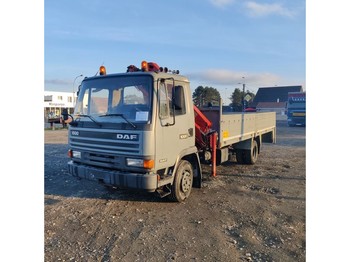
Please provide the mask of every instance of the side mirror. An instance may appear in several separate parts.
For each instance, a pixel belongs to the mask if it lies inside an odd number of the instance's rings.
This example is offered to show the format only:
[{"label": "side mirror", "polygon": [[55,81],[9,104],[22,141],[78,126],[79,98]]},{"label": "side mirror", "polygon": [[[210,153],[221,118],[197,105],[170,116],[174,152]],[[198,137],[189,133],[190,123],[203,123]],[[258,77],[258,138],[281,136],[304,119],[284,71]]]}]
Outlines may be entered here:
[{"label": "side mirror", "polygon": [[76,126],[78,125],[78,122],[74,120],[74,118],[71,114],[67,114],[67,120],[69,116],[71,119],[69,122],[67,121],[68,124],[75,127]]}]

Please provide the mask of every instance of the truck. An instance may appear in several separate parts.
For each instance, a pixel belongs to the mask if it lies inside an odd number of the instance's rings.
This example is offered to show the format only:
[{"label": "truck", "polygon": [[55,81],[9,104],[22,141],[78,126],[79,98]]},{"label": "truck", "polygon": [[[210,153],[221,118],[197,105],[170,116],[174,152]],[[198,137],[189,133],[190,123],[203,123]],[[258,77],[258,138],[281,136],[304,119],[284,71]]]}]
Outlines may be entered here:
[{"label": "truck", "polygon": [[288,94],[287,109],[287,120],[288,126],[306,126],[306,92],[289,92]]},{"label": "truck", "polygon": [[216,176],[216,167],[235,156],[238,164],[253,164],[257,161],[263,142],[276,143],[276,116],[274,112],[262,113],[243,113],[223,112],[221,101],[218,108],[198,108],[193,104],[189,79],[179,74],[179,70],[171,70],[166,67],[160,67],[157,63],[142,61],[141,68],[132,65],[128,66],[126,72],[107,74],[105,66],[101,66],[99,75],[87,77],[82,81],[78,94],[77,102],[73,115],[69,115],[69,130],[68,171],[70,175],[85,179],[99,181],[108,186],[156,192],[161,197],[167,197],[174,202],[181,202],[188,198],[193,187],[202,188],[202,165],[211,165],[211,176]]}]

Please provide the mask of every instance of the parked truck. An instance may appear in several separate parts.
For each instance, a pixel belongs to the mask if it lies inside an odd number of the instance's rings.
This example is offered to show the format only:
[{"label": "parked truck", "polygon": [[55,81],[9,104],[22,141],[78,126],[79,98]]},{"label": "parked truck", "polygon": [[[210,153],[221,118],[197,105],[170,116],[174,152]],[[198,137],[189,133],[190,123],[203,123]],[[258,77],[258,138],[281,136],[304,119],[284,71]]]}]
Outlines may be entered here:
[{"label": "parked truck", "polygon": [[296,125],[305,126],[306,124],[306,92],[289,92],[288,94],[287,109],[287,116],[288,126],[298,126]]},{"label": "parked truck", "polygon": [[176,70],[169,70],[165,67],[159,67],[156,63],[143,61],[140,68],[130,64],[125,73],[107,74],[104,66],[100,66],[100,75],[86,78],[82,81],[73,115],[69,115],[69,154],[68,170],[71,175],[91,180],[97,180],[109,186],[130,188],[152,192],[158,192],[161,197],[168,196],[171,200],[180,202],[189,197],[192,187],[202,187],[202,164],[211,164],[211,176],[216,176],[216,165],[223,163],[235,155],[238,163],[245,164],[255,164],[263,142],[275,143],[276,136],[276,113],[231,113],[222,111],[222,104],[217,108],[198,108],[193,105],[189,80]]}]

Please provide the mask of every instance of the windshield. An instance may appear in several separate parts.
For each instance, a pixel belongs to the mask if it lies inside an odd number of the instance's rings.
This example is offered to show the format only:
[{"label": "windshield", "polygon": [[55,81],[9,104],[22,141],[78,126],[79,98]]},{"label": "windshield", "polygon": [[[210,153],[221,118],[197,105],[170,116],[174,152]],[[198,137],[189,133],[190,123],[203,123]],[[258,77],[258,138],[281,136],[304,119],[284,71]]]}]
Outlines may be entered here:
[{"label": "windshield", "polygon": [[82,120],[91,121],[88,116],[92,117],[99,122],[113,122],[117,123],[126,122],[149,123],[151,115],[151,110],[152,78],[149,76],[111,76],[83,81],[79,94],[74,113],[76,118],[80,118],[80,122]]}]

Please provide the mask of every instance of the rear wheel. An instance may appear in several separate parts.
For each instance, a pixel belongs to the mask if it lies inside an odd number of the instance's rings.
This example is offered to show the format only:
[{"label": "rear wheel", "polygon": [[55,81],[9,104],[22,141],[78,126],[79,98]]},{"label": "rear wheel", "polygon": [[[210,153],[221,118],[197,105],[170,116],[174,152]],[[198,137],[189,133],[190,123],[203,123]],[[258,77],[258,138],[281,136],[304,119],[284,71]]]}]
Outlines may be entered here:
[{"label": "rear wheel", "polygon": [[179,164],[178,168],[176,172],[174,182],[171,188],[171,190],[170,199],[177,202],[181,202],[188,198],[191,192],[193,181],[193,170],[192,166],[189,162],[185,160],[181,160]]},{"label": "rear wheel", "polygon": [[244,160],[245,164],[252,164],[256,163],[258,156],[258,145],[256,141],[254,140],[253,139],[253,144],[251,150],[245,150],[244,155]]}]

